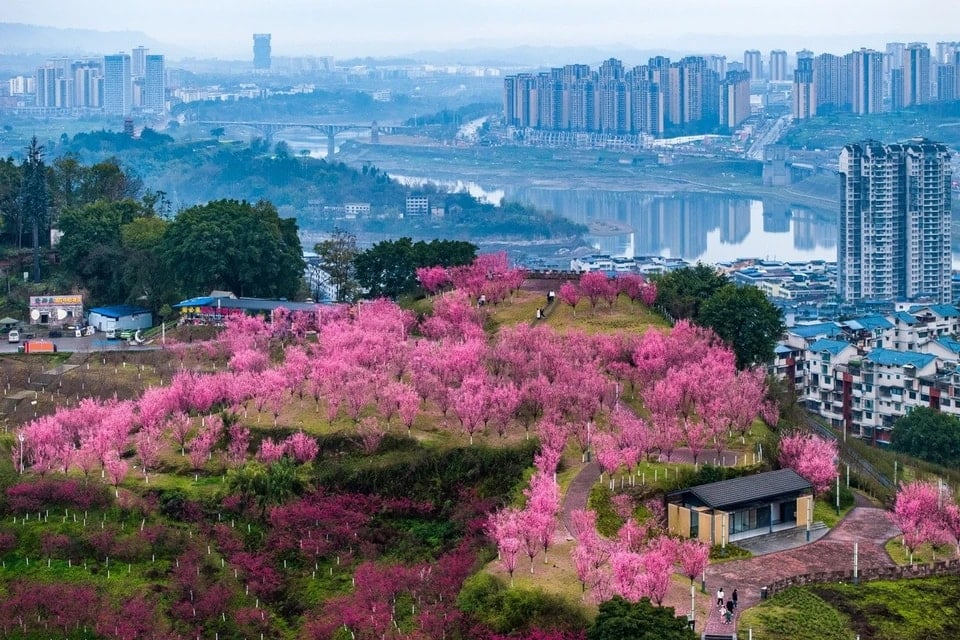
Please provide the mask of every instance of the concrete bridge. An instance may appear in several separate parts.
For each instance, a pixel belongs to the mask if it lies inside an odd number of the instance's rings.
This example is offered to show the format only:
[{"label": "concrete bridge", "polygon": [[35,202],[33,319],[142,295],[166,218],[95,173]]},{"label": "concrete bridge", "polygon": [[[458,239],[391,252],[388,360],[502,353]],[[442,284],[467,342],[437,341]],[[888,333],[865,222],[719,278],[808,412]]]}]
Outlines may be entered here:
[{"label": "concrete bridge", "polygon": [[197,123],[201,125],[213,128],[239,127],[254,130],[262,134],[268,143],[272,143],[274,136],[281,131],[291,129],[311,129],[326,134],[328,142],[327,149],[327,154],[332,157],[335,152],[335,141],[337,134],[349,131],[359,131],[370,130],[371,143],[378,143],[380,134],[384,135],[407,133],[413,133],[417,130],[413,127],[389,125],[381,125],[374,121],[370,124],[332,124],[309,122],[276,122],[203,120]]}]

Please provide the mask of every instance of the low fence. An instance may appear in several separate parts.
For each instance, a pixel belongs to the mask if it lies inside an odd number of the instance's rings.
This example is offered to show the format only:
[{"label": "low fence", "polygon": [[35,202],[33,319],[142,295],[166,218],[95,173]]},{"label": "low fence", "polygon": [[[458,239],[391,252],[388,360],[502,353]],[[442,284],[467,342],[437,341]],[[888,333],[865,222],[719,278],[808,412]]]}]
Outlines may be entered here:
[{"label": "low fence", "polygon": [[[892,580],[960,575],[960,559],[953,559],[926,564],[907,565],[890,567],[874,567],[861,569],[858,573],[858,581],[885,580]],[[853,570],[846,570],[805,574],[788,577],[771,583],[760,590],[764,597],[770,597],[779,592],[790,587],[821,583],[854,582]]]}]

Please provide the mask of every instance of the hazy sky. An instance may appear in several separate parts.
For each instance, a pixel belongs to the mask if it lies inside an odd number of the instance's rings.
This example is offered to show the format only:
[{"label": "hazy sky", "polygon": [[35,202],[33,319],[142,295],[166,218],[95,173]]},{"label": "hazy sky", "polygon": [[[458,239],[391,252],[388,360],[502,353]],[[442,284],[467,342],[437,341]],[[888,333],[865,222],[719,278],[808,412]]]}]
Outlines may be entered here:
[{"label": "hazy sky", "polygon": [[887,40],[924,39],[930,41],[960,39],[960,3],[942,0],[589,0],[169,0],[141,2],[133,0],[0,0],[0,21],[107,30],[141,30],[155,39],[205,55],[250,58],[252,32],[271,32],[274,55],[327,54],[336,56],[399,53],[432,48],[454,48],[484,45],[618,45],[649,49],[675,49],[732,54],[755,42],[758,48],[781,46],[791,51],[804,46],[817,50],[834,49],[839,52],[861,46],[879,46]]}]

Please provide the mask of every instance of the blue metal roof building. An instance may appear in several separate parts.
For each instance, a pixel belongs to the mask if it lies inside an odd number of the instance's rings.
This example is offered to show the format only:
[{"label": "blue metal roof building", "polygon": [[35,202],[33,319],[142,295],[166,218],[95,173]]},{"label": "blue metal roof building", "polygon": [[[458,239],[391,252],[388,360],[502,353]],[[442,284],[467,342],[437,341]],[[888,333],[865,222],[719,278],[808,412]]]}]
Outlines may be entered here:
[{"label": "blue metal roof building", "polygon": [[869,352],[865,357],[868,361],[884,366],[895,366],[899,367],[910,366],[920,369],[932,363],[937,359],[935,355],[912,352],[904,352],[882,348],[877,348]]}]

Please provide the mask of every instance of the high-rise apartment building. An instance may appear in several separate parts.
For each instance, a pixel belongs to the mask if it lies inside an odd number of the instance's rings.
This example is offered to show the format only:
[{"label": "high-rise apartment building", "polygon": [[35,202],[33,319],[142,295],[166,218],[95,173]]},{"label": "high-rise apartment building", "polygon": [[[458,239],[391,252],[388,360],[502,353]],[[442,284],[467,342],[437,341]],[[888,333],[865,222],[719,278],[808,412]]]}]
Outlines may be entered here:
[{"label": "high-rise apartment building", "polygon": [[268,70],[271,66],[271,34],[253,34],[253,52],[254,56],[253,61],[253,68],[259,70]]},{"label": "high-rise apartment building", "polygon": [[957,67],[953,64],[942,64],[937,66],[937,89],[936,100],[942,102],[957,101]]},{"label": "high-rise apartment building", "polygon": [[935,62],[942,64],[949,64],[953,62],[955,56],[960,50],[960,42],[954,41],[942,41],[936,43],[936,57]]},{"label": "high-rise apartment building", "polygon": [[73,106],[79,108],[101,108],[103,99],[103,75],[102,66],[99,61],[78,61],[73,63],[71,71],[73,77],[74,95]]},{"label": "high-rise apartment building", "polygon": [[951,178],[950,155],[945,145],[918,138],[904,143],[885,144],[873,140],[845,145],[840,155],[841,200],[839,220],[838,265],[838,293],[845,301],[931,299],[942,304],[951,301]]},{"label": "high-rise apartment building", "polygon": [[127,54],[105,55],[103,67],[104,86],[103,107],[106,113],[110,115],[128,115],[132,112],[133,104],[133,92],[131,74],[131,57]]},{"label": "high-rise apartment building", "polygon": [[815,116],[817,112],[817,105],[814,81],[814,57],[812,52],[807,50],[797,52],[797,64],[794,74],[792,97],[793,105],[792,114],[795,120],[803,120]]},{"label": "high-rise apartment building", "polygon": [[818,56],[814,59],[814,91],[818,114],[837,111],[850,110],[850,101],[847,90],[847,62],[846,58],[825,53]]},{"label": "high-rise apartment building", "polygon": [[903,109],[904,105],[904,68],[891,68],[889,81],[890,89],[890,107],[891,111],[898,111]]},{"label": "high-rise apartment building", "polygon": [[163,55],[147,55],[145,60],[143,105],[144,109],[156,114],[161,114],[165,112],[165,68]]},{"label": "high-rise apartment building", "polygon": [[931,85],[930,70],[930,49],[923,43],[910,43],[905,50],[902,67],[903,97],[902,107],[924,104],[929,102]]},{"label": "high-rise apartment building", "polygon": [[859,115],[879,113],[883,111],[883,54],[877,51],[866,49],[861,49],[845,55],[847,63],[847,86],[850,93],[850,110],[854,113]]},{"label": "high-rise apartment building", "polygon": [[[557,131],[592,132],[614,135],[664,135],[665,129],[672,126],[688,131],[711,130],[720,125],[721,82],[704,58],[692,56],[675,63],[664,57],[651,58],[647,65],[639,65],[627,70],[618,59],[609,59],[593,72],[588,65],[569,65],[536,74],[518,74],[504,78],[504,114],[508,126],[519,128],[529,127]],[[737,85],[729,125],[725,119],[723,126],[736,126],[749,114],[749,86],[743,83],[745,76],[740,73]]]},{"label": "high-rise apartment building", "polygon": [[720,84],[719,95],[719,123],[720,127],[733,130],[751,115],[750,96],[750,74],[745,71],[732,71],[727,73],[724,79]]},{"label": "high-rise apartment building", "polygon": [[763,64],[762,53],[758,50],[754,49],[745,51],[743,65],[750,74],[753,81],[759,81],[763,79]]},{"label": "high-rise apartment building", "polygon": [[141,78],[145,76],[146,70],[146,58],[150,49],[141,46],[139,46],[132,49],[131,62],[131,76],[134,78]]},{"label": "high-rise apartment building", "polygon": [[708,68],[717,74],[718,77],[723,78],[725,77],[728,70],[726,56],[713,54],[706,57]]},{"label": "high-rise apartment building", "polygon": [[769,79],[774,82],[784,82],[789,80],[787,73],[788,66],[787,63],[787,51],[780,49],[775,49],[770,52],[768,69],[769,73]]}]

